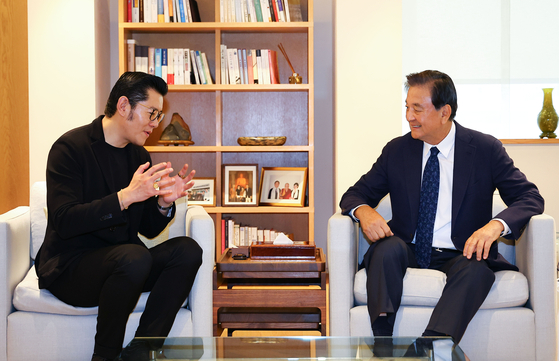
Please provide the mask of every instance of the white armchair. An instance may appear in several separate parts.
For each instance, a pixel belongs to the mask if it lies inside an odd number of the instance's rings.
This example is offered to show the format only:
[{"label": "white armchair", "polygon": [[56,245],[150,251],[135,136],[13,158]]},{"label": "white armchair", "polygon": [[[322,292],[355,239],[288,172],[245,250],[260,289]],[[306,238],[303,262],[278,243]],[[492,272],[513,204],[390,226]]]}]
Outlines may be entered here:
[{"label": "white armchair", "polygon": [[[532,217],[520,239],[516,242],[500,239],[499,252],[512,263],[519,267],[520,272],[506,271],[497,272],[495,282],[486,300],[469,325],[459,345],[471,359],[476,361],[521,360],[557,361],[557,337],[556,306],[557,290],[555,236],[555,223],[552,217],[544,214]],[[338,212],[329,219],[327,253],[328,257],[330,296],[330,335],[335,336],[373,336],[367,309],[366,274],[364,269],[358,271],[358,267],[369,245],[358,225],[353,222],[350,217],[342,215]],[[433,309],[439,298],[445,283],[445,274],[434,270],[408,269],[405,276],[402,303],[396,318],[394,336],[420,336],[427,324]],[[390,198],[386,197],[377,207],[377,211],[386,219],[391,219]],[[505,207],[499,196],[494,196],[494,215]]]},{"label": "white armchair", "polygon": [[[32,185],[30,207],[18,207],[0,216],[0,314],[5,326],[0,327],[0,361],[26,361],[39,359],[43,361],[71,361],[90,360],[93,352],[97,313],[97,308],[83,308],[70,306],[60,301],[48,291],[38,289],[38,281],[33,263],[34,258],[43,240],[46,227],[46,182],[39,182]],[[215,232],[213,220],[201,206],[187,207],[186,200],[177,201],[177,209],[175,217],[161,235],[151,240],[143,239],[149,247],[175,236],[188,235],[197,241],[203,250],[203,261],[186,304],[178,313],[169,336],[211,336],[213,332],[212,319],[212,274],[214,263]],[[147,292],[141,297],[127,324],[125,344],[132,340],[147,299]]]}]

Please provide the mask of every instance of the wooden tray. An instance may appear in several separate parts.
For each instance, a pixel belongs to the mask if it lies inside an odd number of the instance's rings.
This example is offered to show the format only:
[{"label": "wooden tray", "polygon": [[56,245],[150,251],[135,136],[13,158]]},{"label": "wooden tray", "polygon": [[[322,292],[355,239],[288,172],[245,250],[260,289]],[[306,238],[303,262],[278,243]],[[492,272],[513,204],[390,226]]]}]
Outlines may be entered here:
[{"label": "wooden tray", "polygon": [[250,257],[255,260],[262,259],[303,259],[316,260],[316,245],[300,245],[296,244],[288,245],[278,245],[259,243],[252,243],[250,251]]}]

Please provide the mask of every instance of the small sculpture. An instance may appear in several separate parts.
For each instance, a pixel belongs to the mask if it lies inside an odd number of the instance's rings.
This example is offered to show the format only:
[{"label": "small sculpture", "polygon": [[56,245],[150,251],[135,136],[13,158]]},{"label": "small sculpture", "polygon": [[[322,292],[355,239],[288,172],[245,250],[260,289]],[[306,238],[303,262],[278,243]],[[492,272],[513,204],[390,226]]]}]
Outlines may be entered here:
[{"label": "small sculpture", "polygon": [[160,142],[166,145],[171,144],[180,145],[178,144],[190,145],[195,143],[191,141],[191,133],[189,127],[178,113],[174,113],[170,123],[163,131],[160,138]]}]

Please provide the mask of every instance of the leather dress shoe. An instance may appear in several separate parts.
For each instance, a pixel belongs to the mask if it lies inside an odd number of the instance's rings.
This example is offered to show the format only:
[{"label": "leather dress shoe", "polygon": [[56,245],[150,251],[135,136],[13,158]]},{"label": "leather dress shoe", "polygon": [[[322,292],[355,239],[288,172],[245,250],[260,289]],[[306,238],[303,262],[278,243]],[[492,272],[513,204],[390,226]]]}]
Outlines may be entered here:
[{"label": "leather dress shoe", "polygon": [[117,361],[149,361],[155,359],[164,359],[165,357],[162,352],[161,348],[162,344],[162,340],[159,345],[155,345],[154,343],[147,340],[143,340],[133,339],[122,351],[120,357]]},{"label": "leather dress shoe", "polygon": [[93,354],[91,361],[118,361],[118,357],[116,358],[108,358],[95,354]]},{"label": "leather dress shoe", "polygon": [[390,337],[374,337],[374,343],[372,347],[372,351],[375,357],[392,357],[394,352],[393,339]]}]

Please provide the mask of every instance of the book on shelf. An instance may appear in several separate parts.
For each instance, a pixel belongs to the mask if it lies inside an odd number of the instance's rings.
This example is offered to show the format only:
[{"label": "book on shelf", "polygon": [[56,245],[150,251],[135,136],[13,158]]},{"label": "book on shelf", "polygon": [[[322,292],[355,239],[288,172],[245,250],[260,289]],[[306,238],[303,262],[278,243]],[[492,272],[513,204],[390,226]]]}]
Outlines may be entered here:
[{"label": "book on shelf", "polygon": [[287,2],[289,10],[290,22],[301,22],[303,21],[302,17],[301,4],[300,0],[285,0],[285,2]]},{"label": "book on shelf", "polygon": [[151,22],[153,23],[157,23],[158,21],[158,13],[159,1],[161,0],[151,0]]},{"label": "book on shelf", "polygon": [[212,84],[214,83],[212,79],[209,65],[206,54],[207,53],[201,52],[202,65],[203,65],[205,77],[207,82],[207,84]]},{"label": "book on shelf", "polygon": [[283,22],[302,21],[301,8],[301,4],[300,0],[220,0],[219,4],[220,22]]},{"label": "book on shelf", "polygon": [[168,66],[167,49],[163,48],[161,50],[161,78],[167,81],[168,75]]},{"label": "book on shelf", "polygon": [[222,84],[280,84],[277,52],[269,49],[261,49],[229,48],[225,45],[221,45],[221,80]]},{"label": "book on shelf", "polygon": [[127,5],[127,22],[159,23],[186,22],[200,22],[201,20],[198,5],[196,0],[128,0]]},{"label": "book on shelf", "polygon": [[263,84],[267,84],[265,85],[271,84],[270,74],[269,61],[269,53],[267,49],[261,49],[261,54],[262,62],[261,60],[262,66],[262,72]]},{"label": "book on shelf", "polygon": [[135,65],[136,57],[135,52],[136,44],[136,40],[132,39],[128,39],[127,42],[127,54],[128,58],[127,65],[127,71],[135,71]]},{"label": "book on shelf", "polygon": [[165,21],[165,16],[164,7],[165,1],[163,0],[157,0],[157,22],[162,23],[166,22]]},{"label": "book on shelf", "polygon": [[270,78],[272,84],[278,84],[280,83],[279,78],[279,72],[277,58],[277,52],[273,50],[269,50],[268,52],[269,58]]},{"label": "book on shelf", "polygon": [[[201,51],[179,48],[158,48],[140,45],[130,42],[128,56],[128,66],[134,66],[134,71],[141,71],[161,77],[170,85],[201,84],[214,84],[211,74],[210,66],[205,53]],[[134,57],[131,54],[132,48]]]},{"label": "book on shelf", "polygon": [[259,82],[259,76],[257,62],[257,56],[256,49],[251,49],[251,62],[253,78],[253,84],[258,84]]},{"label": "book on shelf", "polygon": [[220,83],[223,84],[229,84],[228,77],[227,54],[227,46],[221,43],[220,48]]},{"label": "book on shelf", "polygon": [[[138,9],[139,7],[138,14],[138,22],[144,22],[144,0],[138,0]],[[148,1],[150,0],[146,0]]]},{"label": "book on shelf", "polygon": [[221,221],[222,228],[221,233],[221,240],[222,254],[226,248],[232,248],[248,246],[255,242],[266,243],[273,243],[279,233],[285,233],[272,229],[262,229],[255,226],[237,223],[233,218],[228,216],[223,218]]},{"label": "book on shelf", "polygon": [[159,48],[155,48],[155,75],[161,78],[162,78],[162,64],[161,49]]},{"label": "book on shelf", "polygon": [[155,75],[155,48],[150,46],[149,48],[148,46],[148,73],[152,75]]},{"label": "book on shelf", "polygon": [[195,84],[203,84],[203,81],[200,75],[198,67],[196,65],[196,54],[194,50],[190,50],[190,61],[193,66],[192,70],[193,74],[194,72]]},{"label": "book on shelf", "polygon": [[184,85],[185,83],[184,70],[185,70],[184,65],[184,58],[182,49],[178,48],[174,48],[175,56],[176,71],[175,76],[176,74],[175,80],[175,84],[180,85]]},{"label": "book on shelf", "polygon": [[241,84],[238,62],[237,49],[235,48],[227,48],[228,56],[229,79],[229,84]]},{"label": "book on shelf", "polygon": [[168,71],[167,72],[167,76],[166,80],[168,85],[173,85],[175,84],[174,79],[174,49],[172,48],[168,48],[167,51],[167,67]]},{"label": "book on shelf", "polygon": [[132,5],[133,0],[127,0],[127,22],[132,22],[132,11],[133,3]]},{"label": "book on shelf", "polygon": [[206,79],[206,75],[205,73],[202,59],[201,54],[199,51],[194,51],[196,63],[195,61],[194,65],[196,65],[196,69],[198,70],[198,74],[200,78],[200,83],[203,84],[208,84],[208,80]]},{"label": "book on shelf", "polygon": [[247,53],[246,60],[247,66],[248,84],[254,84],[253,68],[252,57],[252,50],[248,48]]},{"label": "book on shelf", "polygon": [[192,64],[190,58],[190,50],[188,49],[184,49],[182,50],[182,54],[184,61],[184,84],[192,84],[191,79],[192,68]]}]

